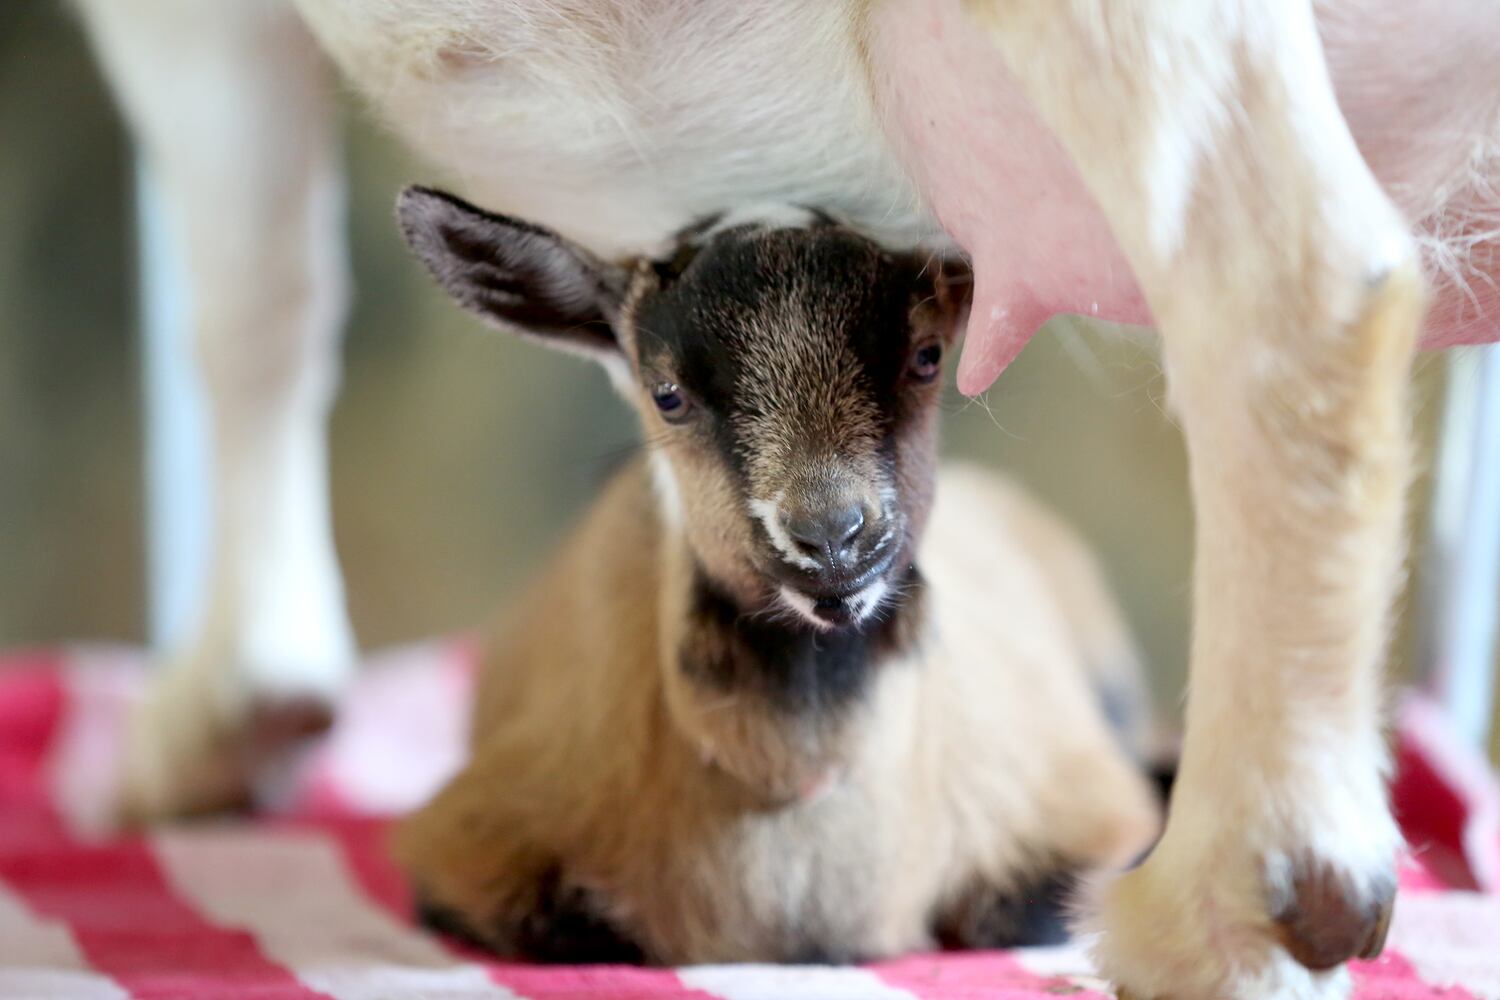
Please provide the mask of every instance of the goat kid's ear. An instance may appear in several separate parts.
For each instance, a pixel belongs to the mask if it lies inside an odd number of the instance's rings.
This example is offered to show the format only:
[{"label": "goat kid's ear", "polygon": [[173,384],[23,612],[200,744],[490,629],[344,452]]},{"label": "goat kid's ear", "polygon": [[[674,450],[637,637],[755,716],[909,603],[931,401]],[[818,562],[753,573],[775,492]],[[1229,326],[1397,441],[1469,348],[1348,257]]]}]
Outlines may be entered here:
[{"label": "goat kid's ear", "polygon": [[916,262],[920,269],[915,294],[915,311],[921,320],[942,325],[944,340],[953,341],[964,327],[972,297],[973,277],[971,265],[962,258],[933,256]]},{"label": "goat kid's ear", "polygon": [[621,353],[611,325],[627,291],[628,277],[624,270],[606,265],[582,248],[545,229],[525,222],[488,212],[444,192],[415,186],[406,188],[397,199],[397,218],[406,243],[442,286],[461,305],[496,326],[604,360]]}]

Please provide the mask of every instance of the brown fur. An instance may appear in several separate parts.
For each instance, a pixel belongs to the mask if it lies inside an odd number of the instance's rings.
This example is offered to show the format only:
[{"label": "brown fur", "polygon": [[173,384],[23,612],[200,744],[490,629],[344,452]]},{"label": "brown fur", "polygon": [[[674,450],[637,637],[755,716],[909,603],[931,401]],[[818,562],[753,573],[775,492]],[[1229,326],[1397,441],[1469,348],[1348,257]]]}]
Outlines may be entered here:
[{"label": "brown fur", "polygon": [[[638,462],[617,478],[530,593],[496,631],[487,651],[470,766],[400,831],[398,853],[424,895],[453,911],[491,946],[509,951],[505,929],[524,918],[534,881],[557,865],[609,903],[610,914],[653,960],[668,963],[796,958],[813,938],[843,957],[874,957],[928,945],[945,911],[976,885],[1019,890],[1060,857],[1080,866],[1121,864],[1145,848],[1156,831],[1157,811],[1147,788],[1098,712],[1060,597],[1003,519],[1032,502],[985,471],[947,469],[922,555],[932,614],[917,651],[889,665],[853,720],[829,733],[799,720],[780,720],[726,695],[715,701],[680,694],[676,720],[670,691],[687,685],[669,654],[671,576],[685,572],[682,549],[663,537],[646,469]],[[843,778],[817,802],[776,804],[833,763]],[[995,524],[988,538],[958,526]],[[735,762],[732,779],[710,754]]]}]

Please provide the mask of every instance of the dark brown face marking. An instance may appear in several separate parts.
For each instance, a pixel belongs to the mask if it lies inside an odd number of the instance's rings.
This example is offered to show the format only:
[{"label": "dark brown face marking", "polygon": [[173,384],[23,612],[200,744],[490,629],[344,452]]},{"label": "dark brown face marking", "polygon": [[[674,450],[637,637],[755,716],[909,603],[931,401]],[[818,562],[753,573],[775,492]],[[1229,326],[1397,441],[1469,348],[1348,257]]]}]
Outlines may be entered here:
[{"label": "dark brown face marking", "polygon": [[665,286],[644,296],[633,313],[635,353],[644,388],[670,384],[691,402],[697,446],[710,448],[728,475],[740,511],[722,515],[745,518],[753,550],[742,556],[775,589],[789,589],[829,625],[860,619],[874,609],[857,604],[862,598],[878,602],[885,581],[910,551],[910,524],[903,495],[902,437],[928,433],[922,416],[936,404],[936,390],[927,367],[913,377],[913,354],[921,349],[924,363],[943,349],[943,332],[913,325],[913,310],[924,281],[922,261],[888,253],[848,230],[825,224],[801,229],[744,227],[710,235],[685,266],[671,272]]}]

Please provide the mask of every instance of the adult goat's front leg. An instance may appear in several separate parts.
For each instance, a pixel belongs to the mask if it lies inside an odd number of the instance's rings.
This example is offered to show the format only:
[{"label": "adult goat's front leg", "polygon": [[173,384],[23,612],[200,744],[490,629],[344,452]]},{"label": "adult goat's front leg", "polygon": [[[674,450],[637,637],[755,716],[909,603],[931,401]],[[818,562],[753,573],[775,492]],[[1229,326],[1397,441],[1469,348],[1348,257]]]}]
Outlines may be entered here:
[{"label": "adult goat's front leg", "polygon": [[338,373],[338,333],[343,317],[346,282],[341,232],[342,184],[332,126],[332,88],[321,55],[288,3],[263,0],[80,0],[80,9],[133,131],[165,193],[168,211],[188,256],[195,352],[209,410],[214,497],[213,560],[196,627],[154,683],[134,718],[125,764],[126,812],[141,820],[236,805],[245,799],[255,770],[300,735],[325,723],[353,665],[353,646],[328,516],[325,422]]},{"label": "adult goat's front leg", "polygon": [[1188,441],[1197,518],[1196,618],[1184,757],[1166,834],[1145,864],[1103,889],[1098,957],[1123,991],[1139,996],[1191,998],[1330,997],[1346,990],[1343,961],[1379,951],[1392,902],[1396,835],[1384,794],[1380,675],[1390,599],[1399,575],[1403,502],[1408,467],[1404,386],[1421,310],[1421,284],[1407,230],[1360,159],[1333,97],[1308,5],[1218,2],[1186,5],[1143,0],[983,0],[970,6],[987,21],[1022,86],[1073,155],[1134,269],[1162,332],[1171,395]]}]

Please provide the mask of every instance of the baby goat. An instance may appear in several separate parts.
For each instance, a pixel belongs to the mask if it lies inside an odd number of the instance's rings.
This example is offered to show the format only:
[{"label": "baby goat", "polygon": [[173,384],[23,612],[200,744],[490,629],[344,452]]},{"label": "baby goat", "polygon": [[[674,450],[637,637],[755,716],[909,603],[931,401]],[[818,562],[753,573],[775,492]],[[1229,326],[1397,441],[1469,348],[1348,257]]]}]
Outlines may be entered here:
[{"label": "baby goat", "polygon": [[609,266],[547,230],[479,210],[443,193],[411,188],[400,199],[399,218],[410,245],[455,299],[494,324],[600,360],[640,413],[648,457],[622,470],[488,646],[468,767],[402,828],[397,845],[433,920],[502,952],[558,961],[627,960],[660,962],[855,960],[943,943],[983,947],[1055,937],[1058,896],[1071,873],[1136,857],[1158,830],[1156,800],[1100,705],[1139,702],[1132,647],[1086,551],[1060,522],[993,475],[973,469],[946,469],[935,492],[940,363],[965,308],[967,282],[915,255],[894,254],[813,212],[774,224],[709,224],[685,235],[671,260]]}]

